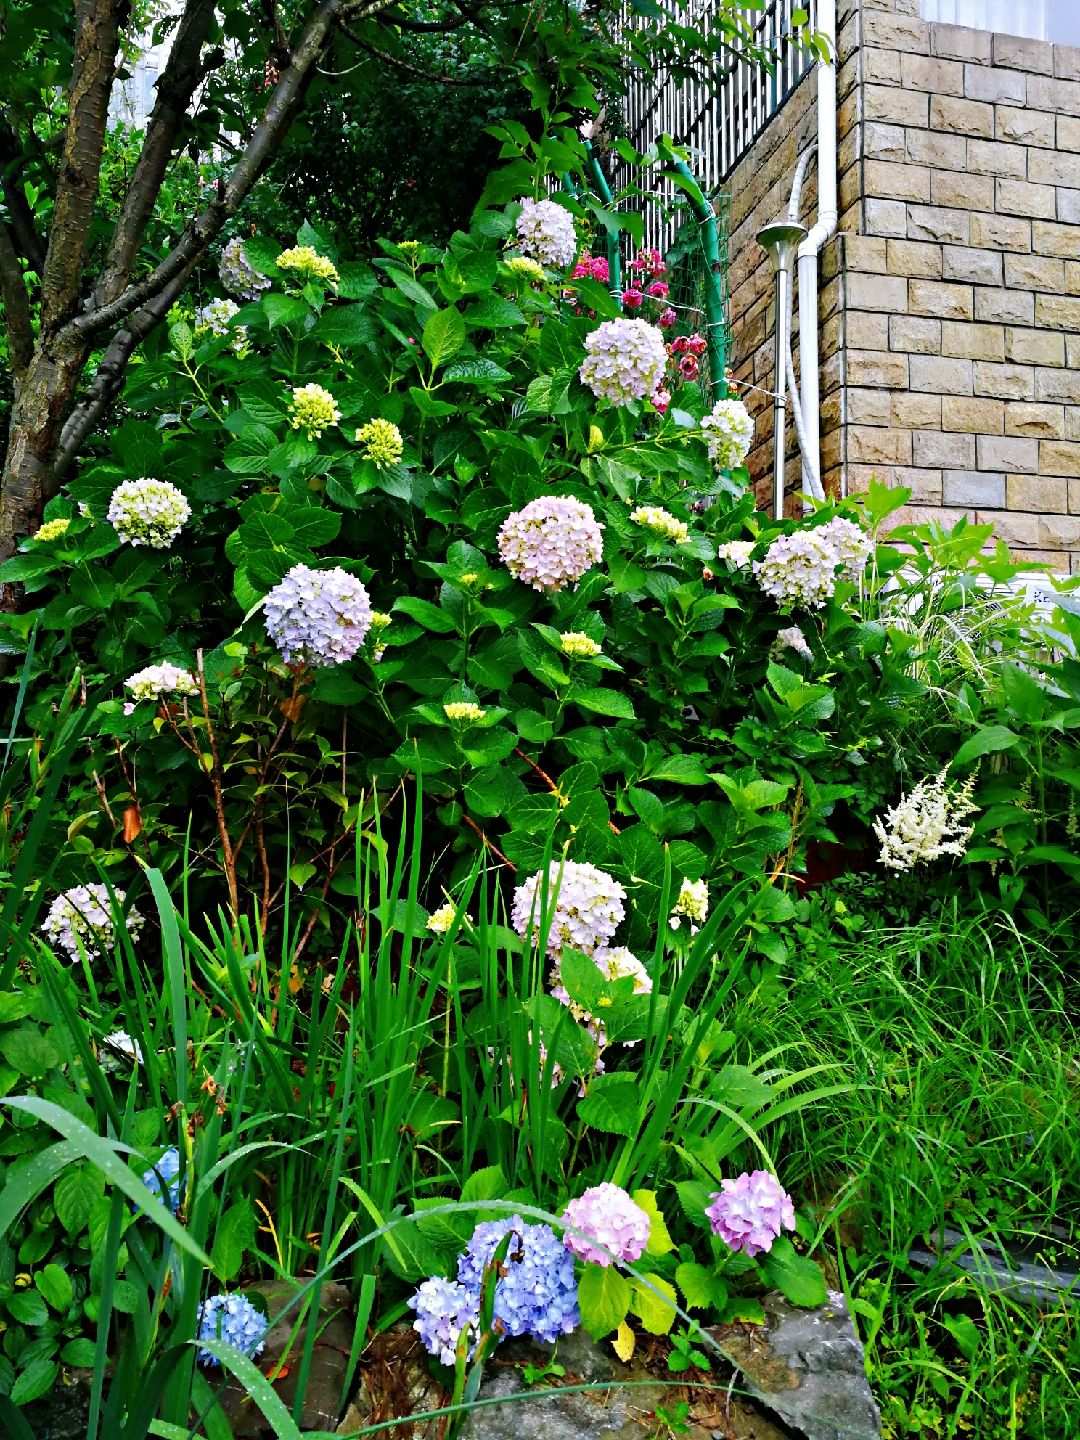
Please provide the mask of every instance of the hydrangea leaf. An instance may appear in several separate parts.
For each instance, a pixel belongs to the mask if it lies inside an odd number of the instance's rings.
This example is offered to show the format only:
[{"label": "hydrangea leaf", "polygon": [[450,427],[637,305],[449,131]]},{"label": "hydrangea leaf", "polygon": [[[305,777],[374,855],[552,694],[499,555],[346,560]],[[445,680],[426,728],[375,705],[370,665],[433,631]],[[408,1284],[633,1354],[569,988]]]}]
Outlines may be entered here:
[{"label": "hydrangea leaf", "polygon": [[656,1257],[671,1252],[675,1247],[658,1204],[655,1191],[643,1189],[632,1192],[631,1198],[650,1217],[650,1233],[645,1252]]},{"label": "hydrangea leaf", "polygon": [[622,1325],[630,1308],[631,1300],[631,1288],[626,1279],[612,1266],[604,1267],[588,1263],[584,1268],[578,1287],[578,1298],[582,1324],[593,1338],[598,1339]]},{"label": "hydrangea leaf", "polygon": [[677,1297],[675,1287],[661,1276],[651,1274],[640,1277],[634,1275],[629,1282],[631,1291],[631,1309],[641,1322],[644,1329],[654,1335],[665,1335],[670,1331],[677,1316]]},{"label": "hydrangea leaf", "polygon": [[759,1264],[769,1284],[776,1288],[795,1306],[810,1308],[825,1304],[828,1297],[824,1278],[818,1266],[809,1258],[798,1254],[788,1237],[779,1236],[774,1242],[768,1254],[760,1258]]}]

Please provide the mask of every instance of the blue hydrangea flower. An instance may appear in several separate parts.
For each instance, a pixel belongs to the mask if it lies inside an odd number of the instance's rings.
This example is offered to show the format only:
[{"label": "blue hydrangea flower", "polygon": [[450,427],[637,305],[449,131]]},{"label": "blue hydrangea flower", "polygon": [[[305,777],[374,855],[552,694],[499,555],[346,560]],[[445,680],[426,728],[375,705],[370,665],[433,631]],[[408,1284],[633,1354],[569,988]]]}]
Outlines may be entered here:
[{"label": "blue hydrangea flower", "polygon": [[[198,1340],[221,1340],[233,1346],[249,1357],[257,1356],[263,1349],[268,1326],[267,1318],[241,1293],[222,1293],[208,1298],[201,1303],[198,1314]],[[218,1365],[219,1359],[205,1348],[199,1348],[197,1359],[201,1364]]]},{"label": "blue hydrangea flower", "polygon": [[484,1268],[508,1230],[515,1232],[502,1265],[503,1273],[496,1286],[494,1314],[508,1336],[527,1336],[549,1343],[574,1330],[580,1321],[573,1257],[550,1226],[528,1224],[516,1215],[506,1220],[479,1223],[458,1264],[458,1281],[479,1297]]},{"label": "blue hydrangea flower", "polygon": [[475,1326],[479,1310],[479,1293],[458,1282],[434,1277],[423,1282],[406,1304],[417,1313],[413,1328],[420,1337],[426,1350],[447,1366],[453,1366],[456,1358],[456,1347],[462,1331]]},{"label": "blue hydrangea flower", "polygon": [[152,1168],[146,1171],[142,1176],[143,1184],[175,1214],[178,1210],[180,1185],[178,1177],[180,1168],[180,1156],[177,1147],[169,1147]]}]

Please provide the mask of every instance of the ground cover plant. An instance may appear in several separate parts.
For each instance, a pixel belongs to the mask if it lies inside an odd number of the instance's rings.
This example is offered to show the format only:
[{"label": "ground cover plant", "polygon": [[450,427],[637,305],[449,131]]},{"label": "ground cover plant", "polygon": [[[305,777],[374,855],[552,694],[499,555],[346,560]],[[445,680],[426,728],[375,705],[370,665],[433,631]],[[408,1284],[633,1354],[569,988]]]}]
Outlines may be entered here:
[{"label": "ground cover plant", "polygon": [[[955,1268],[946,1228],[982,1255],[1008,1249],[1067,1265],[1075,1243],[1075,905],[1079,624],[1066,594],[1052,634],[1006,587],[1019,569],[981,526],[889,528],[906,495],[883,487],[781,523],[757,513],[745,485],[750,413],[699,365],[707,344],[696,316],[672,308],[668,264],[591,193],[575,113],[537,82],[538,125],[495,124],[500,157],[469,224],[442,244],[390,237],[359,258],[314,214],[295,232],[232,233],[218,249],[216,278],[179,301],[127,369],[113,423],[0,570],[24,601],[2,624],[11,673],[0,790],[0,1309],[0,1416],[18,1440],[73,1371],[84,1371],[88,1436],[230,1435],[222,1385],[232,1376],[278,1435],[295,1436],[331,1284],[348,1294],[343,1406],[372,1335],[411,1325],[430,1354],[455,1423],[506,1335],[556,1340],[579,1326],[623,1358],[666,1336],[670,1369],[707,1369],[723,1323],[760,1323],[768,1288],[805,1307],[842,1288],[866,1342],[889,1434],[1054,1435],[1074,1401],[1075,1320],[1066,1300],[1024,1311]],[[624,233],[627,281],[617,297],[600,252],[607,225]],[[284,1360],[259,1364],[269,1321],[293,1326]]]}]

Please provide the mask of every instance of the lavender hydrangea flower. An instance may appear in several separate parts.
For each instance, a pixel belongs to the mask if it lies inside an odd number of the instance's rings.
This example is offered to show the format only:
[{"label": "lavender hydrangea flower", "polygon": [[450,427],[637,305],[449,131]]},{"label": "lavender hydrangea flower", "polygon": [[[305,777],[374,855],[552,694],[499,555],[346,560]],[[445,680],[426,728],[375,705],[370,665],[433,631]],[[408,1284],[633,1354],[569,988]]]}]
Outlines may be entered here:
[{"label": "lavender hydrangea flower", "polygon": [[606,1267],[618,1261],[633,1262],[643,1254],[649,1238],[651,1222],[648,1214],[634,1202],[624,1189],[608,1181],[588,1189],[579,1197],[568,1203],[561,1218],[569,1225],[585,1234],[576,1234],[567,1228],[563,1237],[566,1248],[583,1260]]},{"label": "lavender hydrangea flower", "polygon": [[494,1319],[502,1324],[504,1334],[514,1337],[526,1335],[549,1344],[576,1328],[580,1319],[573,1259],[549,1225],[529,1225],[516,1215],[506,1220],[480,1223],[458,1262],[458,1282],[479,1298],[484,1270],[507,1231],[514,1232],[495,1291]]},{"label": "lavender hydrangea flower", "polygon": [[[202,1341],[219,1340],[231,1345],[249,1357],[256,1357],[263,1349],[268,1328],[267,1318],[242,1293],[223,1293],[208,1298],[201,1303],[198,1312],[198,1339]],[[214,1354],[205,1348],[200,1348],[197,1353],[199,1363],[216,1366],[221,1363]]]},{"label": "lavender hydrangea flower", "polygon": [[572,215],[564,207],[553,201],[522,198],[519,202],[521,208],[516,224],[516,230],[519,246],[524,256],[545,265],[562,268],[569,266],[573,262],[577,248],[577,239]]},{"label": "lavender hydrangea flower", "polygon": [[456,1359],[456,1347],[463,1331],[474,1332],[479,1316],[479,1292],[459,1282],[433,1276],[422,1283],[406,1303],[417,1314],[413,1326],[427,1351],[447,1366],[453,1366]]},{"label": "lavender hydrangea flower", "polygon": [[499,530],[498,542],[500,557],[513,576],[541,592],[554,593],[579,580],[602,556],[602,534],[591,507],[571,497],[543,496],[508,516]]},{"label": "lavender hydrangea flower", "polygon": [[156,549],[168,549],[191,515],[190,505],[181,491],[171,483],[145,477],[123,482],[113,491],[106,517],[122,540],[136,547],[144,545]]},{"label": "lavender hydrangea flower", "polygon": [[219,262],[219,277],[224,288],[232,294],[246,300],[254,300],[270,286],[270,280],[258,272],[247,259],[241,237],[234,237],[223,248]]},{"label": "lavender hydrangea flower", "polygon": [[179,1175],[180,1165],[180,1156],[177,1147],[170,1147],[163,1154],[153,1167],[144,1172],[142,1179],[143,1184],[153,1194],[175,1215],[179,1207],[180,1189]]},{"label": "lavender hydrangea flower", "polygon": [[705,439],[709,455],[716,469],[721,471],[733,469],[744,461],[750,449],[754,433],[754,422],[743,402],[737,399],[722,399],[716,403],[711,412],[701,421],[701,429]]},{"label": "lavender hydrangea flower", "polygon": [[766,1171],[757,1170],[732,1179],[722,1179],[720,1191],[713,1194],[705,1212],[716,1235],[734,1252],[743,1252],[750,1258],[769,1251],[782,1229],[795,1230],[794,1203],[773,1175]]},{"label": "lavender hydrangea flower", "polygon": [[[89,959],[99,958],[103,951],[111,950],[116,940],[111,898],[107,886],[98,881],[85,885],[78,885],[58,895],[53,899],[41,928],[48,940],[67,952],[73,962],[78,960],[83,950]],[[144,917],[132,906],[125,918],[125,925],[132,939],[137,939],[144,924]],[[117,907],[123,906],[125,892],[118,889],[114,891]]]},{"label": "lavender hydrangea flower", "polygon": [[339,567],[321,572],[300,563],[290,569],[281,582],[270,591],[264,602],[265,621],[268,634],[287,664],[304,663],[317,667],[337,664],[349,660],[360,648],[370,627],[372,613],[368,592],[360,581]]},{"label": "lavender hydrangea flower", "polygon": [[616,319],[604,322],[585,338],[586,357],[579,371],[581,380],[599,397],[608,399],[613,405],[620,406],[655,394],[661,387],[667,367],[668,357],[662,331],[640,319]]},{"label": "lavender hydrangea flower", "polygon": [[[547,941],[547,953],[557,961],[564,947],[568,945],[589,954],[611,939],[625,915],[625,889],[610,875],[591,864],[567,860],[562,865],[552,860],[548,873],[548,904],[552,909]],[[516,932],[524,938],[529,933],[538,933],[541,916],[541,874],[538,870],[515,890],[510,919]]]}]

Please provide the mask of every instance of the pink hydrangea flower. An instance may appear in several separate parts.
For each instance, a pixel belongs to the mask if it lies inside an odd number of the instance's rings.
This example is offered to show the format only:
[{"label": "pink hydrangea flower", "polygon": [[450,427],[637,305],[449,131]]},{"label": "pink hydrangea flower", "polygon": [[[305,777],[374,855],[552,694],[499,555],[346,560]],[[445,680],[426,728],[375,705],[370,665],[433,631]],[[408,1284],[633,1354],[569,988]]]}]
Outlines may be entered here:
[{"label": "pink hydrangea flower", "polygon": [[619,1261],[633,1262],[643,1254],[649,1238],[651,1222],[648,1214],[632,1200],[625,1190],[608,1181],[588,1189],[579,1197],[569,1202],[562,1216],[564,1223],[585,1234],[577,1234],[568,1229],[564,1231],[564,1243],[566,1248],[583,1260],[606,1267]]},{"label": "pink hydrangea flower", "polygon": [[608,399],[613,405],[625,405],[653,394],[663,381],[668,359],[661,332],[643,320],[620,318],[604,322],[587,336],[585,342],[586,357],[579,371],[581,380],[595,395]]},{"label": "pink hydrangea flower", "polygon": [[602,531],[590,506],[571,497],[543,495],[507,517],[499,531],[498,542],[500,557],[514,577],[542,592],[553,593],[580,579],[602,556]]},{"label": "pink hydrangea flower", "polygon": [[795,1230],[794,1203],[774,1176],[767,1171],[757,1170],[732,1179],[722,1179],[720,1191],[713,1194],[705,1212],[716,1235],[734,1252],[743,1252],[749,1257],[768,1252],[783,1229]]}]

